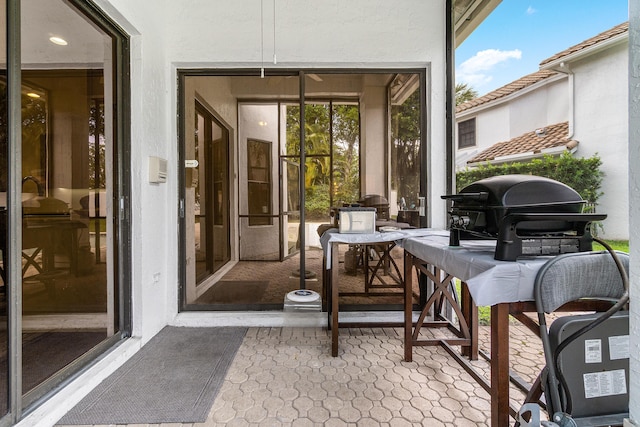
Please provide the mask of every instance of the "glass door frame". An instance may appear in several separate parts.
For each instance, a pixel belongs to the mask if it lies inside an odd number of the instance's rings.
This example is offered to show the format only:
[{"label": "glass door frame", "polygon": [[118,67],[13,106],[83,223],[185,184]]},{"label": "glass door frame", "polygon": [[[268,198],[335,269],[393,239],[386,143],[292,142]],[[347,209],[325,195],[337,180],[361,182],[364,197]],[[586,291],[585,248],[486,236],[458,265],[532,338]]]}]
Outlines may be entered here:
[{"label": "glass door frame", "polygon": [[21,43],[21,0],[6,0],[7,53],[6,59],[8,117],[7,126],[8,139],[7,162],[8,185],[7,192],[7,247],[6,284],[8,352],[8,388],[7,392],[8,412],[0,415],[0,427],[14,425],[58,390],[60,386],[77,375],[100,355],[131,334],[131,278],[130,201],[131,187],[129,182],[130,170],[130,126],[129,37],[123,30],[92,3],[78,0],[70,0],[70,5],[113,39],[113,72],[114,78],[113,97],[116,105],[114,117],[114,151],[113,164],[116,169],[113,179],[114,206],[118,206],[113,215],[114,242],[115,302],[117,328],[119,332],[105,340],[27,393],[23,395],[22,376],[22,213],[21,203],[22,183],[22,148],[21,91],[22,82]]}]

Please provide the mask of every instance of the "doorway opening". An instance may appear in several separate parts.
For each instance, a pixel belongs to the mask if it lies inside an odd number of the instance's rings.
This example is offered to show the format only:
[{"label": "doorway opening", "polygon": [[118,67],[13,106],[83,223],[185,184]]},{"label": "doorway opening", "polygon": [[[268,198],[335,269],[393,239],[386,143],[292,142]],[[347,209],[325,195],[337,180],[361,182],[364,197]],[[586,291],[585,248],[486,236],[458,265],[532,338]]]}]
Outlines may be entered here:
[{"label": "doorway opening", "polygon": [[[194,100],[200,100],[214,120],[227,129],[228,145],[225,185],[228,190],[228,220],[225,237],[229,251],[218,269],[205,270],[206,280],[191,279],[192,248],[188,230],[196,226],[196,217],[191,214],[192,204],[199,209],[198,226],[202,227],[202,205],[196,204],[196,196],[188,194],[194,176],[198,176],[198,188],[203,188],[207,174],[191,166],[184,166],[185,194],[180,196],[186,212],[181,219],[186,238],[180,262],[184,274],[181,310],[282,310],[285,294],[302,286],[322,294],[323,253],[320,241],[321,232],[335,225],[335,208],[359,203],[373,195],[388,203],[385,214],[391,221],[415,209],[414,226],[427,226],[427,217],[416,214],[427,189],[425,102],[427,70],[351,70],[303,72],[281,71],[261,78],[252,71],[189,71],[179,71],[181,165],[193,165],[194,131],[189,123],[197,123],[198,109]],[[402,295],[362,295],[363,273],[361,264],[354,274],[346,274],[340,285],[354,288],[340,305],[348,309],[399,309]],[[304,269],[306,281],[299,277]]]}]

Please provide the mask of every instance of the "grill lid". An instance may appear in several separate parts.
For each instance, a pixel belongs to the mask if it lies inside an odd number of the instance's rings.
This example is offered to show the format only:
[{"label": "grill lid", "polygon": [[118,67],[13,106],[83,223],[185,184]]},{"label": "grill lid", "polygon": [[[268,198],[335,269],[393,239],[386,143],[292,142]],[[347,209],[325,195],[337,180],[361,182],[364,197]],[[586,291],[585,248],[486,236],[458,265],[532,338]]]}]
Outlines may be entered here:
[{"label": "grill lid", "polygon": [[528,175],[504,175],[486,178],[475,182],[463,188],[458,195],[443,197],[451,199],[457,204],[462,204],[468,208],[474,207],[491,208],[511,208],[536,206],[537,210],[544,206],[561,205],[565,206],[575,204],[578,213],[585,202],[575,190],[560,182],[547,178]]}]

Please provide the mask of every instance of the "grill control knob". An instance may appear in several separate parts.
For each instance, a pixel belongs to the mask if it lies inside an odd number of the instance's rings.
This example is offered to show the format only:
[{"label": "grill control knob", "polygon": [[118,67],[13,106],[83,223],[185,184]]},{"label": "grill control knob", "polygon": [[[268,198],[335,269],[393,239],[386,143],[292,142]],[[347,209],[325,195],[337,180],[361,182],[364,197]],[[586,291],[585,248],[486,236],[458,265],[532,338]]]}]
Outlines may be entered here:
[{"label": "grill control knob", "polygon": [[470,223],[470,219],[468,216],[464,215],[451,215],[450,220],[450,226],[453,228],[466,228]]}]

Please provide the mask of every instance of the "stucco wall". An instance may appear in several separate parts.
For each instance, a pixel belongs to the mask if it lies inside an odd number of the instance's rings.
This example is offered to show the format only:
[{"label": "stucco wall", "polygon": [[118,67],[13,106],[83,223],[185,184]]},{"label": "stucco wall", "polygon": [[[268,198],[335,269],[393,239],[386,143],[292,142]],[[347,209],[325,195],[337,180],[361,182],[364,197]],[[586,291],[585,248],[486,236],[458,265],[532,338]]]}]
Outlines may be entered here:
[{"label": "stucco wall", "polygon": [[601,235],[609,239],[627,239],[629,227],[628,164],[627,160],[628,152],[628,81],[623,77],[627,75],[628,63],[627,42],[576,63],[570,64],[575,79],[575,107],[574,138],[580,142],[577,154],[582,157],[589,157],[596,154],[602,159],[602,170],[605,174],[602,185],[603,196],[599,200],[599,211],[608,215],[607,219],[603,222],[604,229]]},{"label": "stucco wall", "polygon": [[[366,66],[373,63],[423,61],[439,51],[441,56],[443,44],[439,46],[444,33],[443,1],[425,2],[406,0],[400,3],[381,0],[355,0],[347,2],[336,0],[324,0],[312,2],[303,2],[292,0],[280,0],[276,2],[276,49],[278,64],[298,63],[310,66],[326,63],[351,63]],[[260,2],[248,2],[191,0],[187,8],[182,2],[165,2],[166,22],[165,33],[168,41],[167,52],[172,61],[196,64],[244,63],[259,67],[261,60],[261,13]],[[273,2],[264,2],[264,60],[269,67],[273,52]],[[157,3],[146,0],[150,7]]]},{"label": "stucco wall", "polygon": [[510,103],[509,120],[509,130],[510,134],[509,139],[519,136],[545,126],[562,122],[568,120],[569,96],[568,98],[567,79],[568,78],[564,77],[558,80],[550,80],[541,86],[534,85],[535,90],[524,90],[525,94],[516,98]]}]

